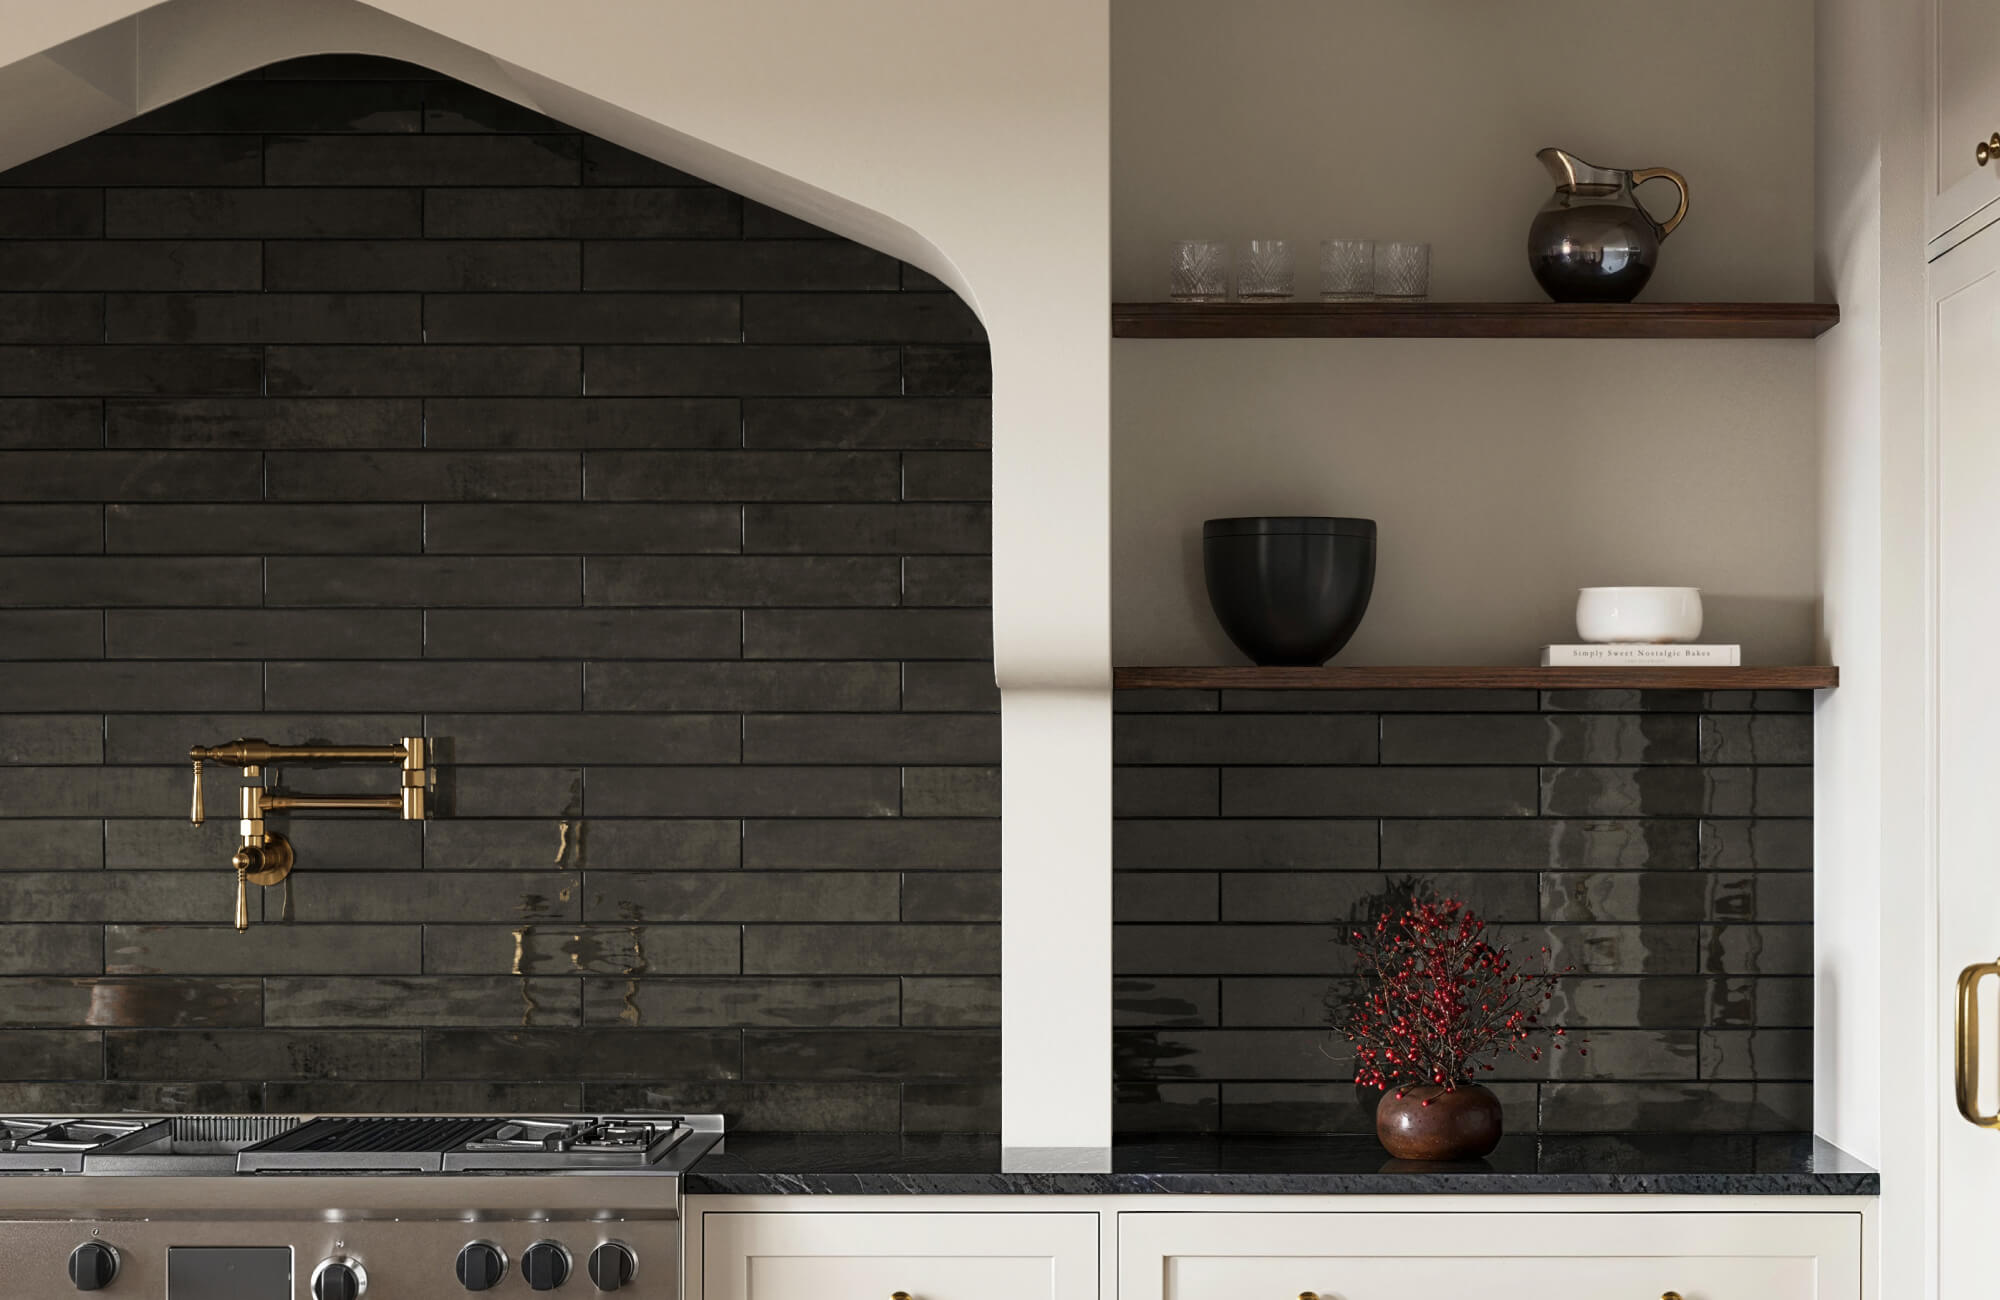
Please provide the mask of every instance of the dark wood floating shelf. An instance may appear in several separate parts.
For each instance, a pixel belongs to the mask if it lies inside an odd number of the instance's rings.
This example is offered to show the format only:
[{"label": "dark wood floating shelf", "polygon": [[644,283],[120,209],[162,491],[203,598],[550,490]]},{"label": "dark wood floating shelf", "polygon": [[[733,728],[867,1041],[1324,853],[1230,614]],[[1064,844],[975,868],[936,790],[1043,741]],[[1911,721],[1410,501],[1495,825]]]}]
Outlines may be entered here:
[{"label": "dark wood floating shelf", "polygon": [[1637,303],[1633,304],[1390,302],[1372,301],[1349,303],[1118,303],[1112,309],[1113,337],[1159,339],[1216,338],[1347,338],[1351,337],[1711,339],[1812,339],[1839,322],[1838,306],[1818,303]]},{"label": "dark wood floating shelf", "polygon": [[1836,688],[1840,669],[1830,666],[1649,668],[1537,667],[1366,667],[1329,668],[1235,666],[1231,667],[1122,667],[1114,669],[1114,685],[1119,688],[1386,690],[1391,689],[1666,689],[1689,690],[1811,690]]}]

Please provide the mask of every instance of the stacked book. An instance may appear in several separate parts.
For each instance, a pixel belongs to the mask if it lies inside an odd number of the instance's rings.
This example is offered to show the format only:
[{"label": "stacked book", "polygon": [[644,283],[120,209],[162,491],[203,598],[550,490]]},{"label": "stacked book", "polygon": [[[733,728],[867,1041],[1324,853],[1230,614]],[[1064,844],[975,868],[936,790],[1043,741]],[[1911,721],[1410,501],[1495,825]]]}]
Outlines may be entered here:
[{"label": "stacked book", "polygon": [[1545,667],[1741,667],[1741,645],[1705,644],[1575,644],[1546,646],[1542,649],[1541,665]]}]

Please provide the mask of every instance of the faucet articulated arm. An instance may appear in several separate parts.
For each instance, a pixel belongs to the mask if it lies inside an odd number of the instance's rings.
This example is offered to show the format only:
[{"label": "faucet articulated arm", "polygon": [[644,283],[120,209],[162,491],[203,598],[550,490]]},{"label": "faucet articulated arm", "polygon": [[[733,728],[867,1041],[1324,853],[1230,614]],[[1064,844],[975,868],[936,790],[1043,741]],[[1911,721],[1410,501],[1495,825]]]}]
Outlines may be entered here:
[{"label": "faucet articulated arm", "polygon": [[[240,791],[240,846],[230,862],[237,875],[236,929],[247,929],[247,884],[269,886],[286,880],[295,862],[294,851],[285,836],[266,829],[266,813],[291,810],[370,810],[399,812],[404,820],[427,820],[434,772],[429,765],[429,746],[425,737],[405,737],[398,746],[278,746],[259,739],[239,739],[222,745],[189,749],[194,774],[190,818],[196,827],[206,822],[202,780],[204,762],[219,762],[241,767],[247,783]],[[393,795],[330,794],[318,795],[297,794],[256,783],[265,765],[292,762],[351,762],[397,762],[402,768],[401,793]]]}]

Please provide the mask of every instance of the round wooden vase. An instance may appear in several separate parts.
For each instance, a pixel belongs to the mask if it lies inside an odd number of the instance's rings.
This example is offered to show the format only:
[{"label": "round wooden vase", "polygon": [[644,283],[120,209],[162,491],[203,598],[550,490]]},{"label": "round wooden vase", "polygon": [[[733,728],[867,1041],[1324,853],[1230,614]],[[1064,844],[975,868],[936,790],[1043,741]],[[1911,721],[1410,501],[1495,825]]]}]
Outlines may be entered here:
[{"label": "round wooden vase", "polygon": [[1466,1082],[1449,1091],[1438,1085],[1413,1086],[1400,1090],[1393,1087],[1384,1092],[1377,1107],[1376,1124],[1379,1141],[1391,1155],[1401,1160],[1459,1161],[1479,1159],[1494,1150],[1502,1133],[1501,1104],[1494,1093],[1482,1085]]}]

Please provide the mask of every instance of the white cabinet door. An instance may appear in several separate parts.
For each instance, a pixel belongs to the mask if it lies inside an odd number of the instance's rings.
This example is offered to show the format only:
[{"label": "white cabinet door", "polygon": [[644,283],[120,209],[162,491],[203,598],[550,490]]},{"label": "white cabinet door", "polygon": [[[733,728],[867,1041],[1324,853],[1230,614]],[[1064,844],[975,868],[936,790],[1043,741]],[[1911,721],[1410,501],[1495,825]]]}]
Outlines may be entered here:
[{"label": "white cabinet door", "polygon": [[707,1213],[702,1216],[703,1252],[700,1300],[889,1300],[900,1292],[914,1300],[1096,1300],[1098,1269],[1098,1216],[1093,1213],[806,1213]]},{"label": "white cabinet door", "polygon": [[[1995,674],[1995,647],[2000,641],[2000,361],[2000,226],[1991,226],[1938,260],[1930,267],[1933,405],[1937,436],[1938,950],[1943,1061],[1939,1130],[1940,1297],[1991,1295],[2000,1262],[2000,1245],[1993,1228],[1993,1208],[2000,1203],[2000,1134],[1968,1124],[1957,1114],[1951,1069],[1953,992],[1960,968],[2000,958],[2000,765],[1992,740],[2000,721],[2000,677]],[[1984,1007],[1978,1107],[1988,1115],[2000,1107],[2000,1054],[1995,1053],[2000,992],[1989,978],[1978,988]]]},{"label": "white cabinet door", "polygon": [[1980,167],[1975,156],[1976,146],[2000,131],[2000,5],[1991,0],[1936,0],[1933,14],[1934,56],[1933,136],[1935,185],[1931,200],[1930,235],[1935,239],[2000,199],[2000,158]]},{"label": "white cabinet door", "polygon": [[1860,1293],[1860,1217],[1854,1214],[1412,1213],[1381,1214],[1123,1214],[1119,1215],[1119,1300],[1284,1300],[1311,1295],[1321,1300],[1441,1300],[1473,1296],[1483,1300],[1656,1300],[1672,1292],[1688,1300],[1858,1300]]}]

